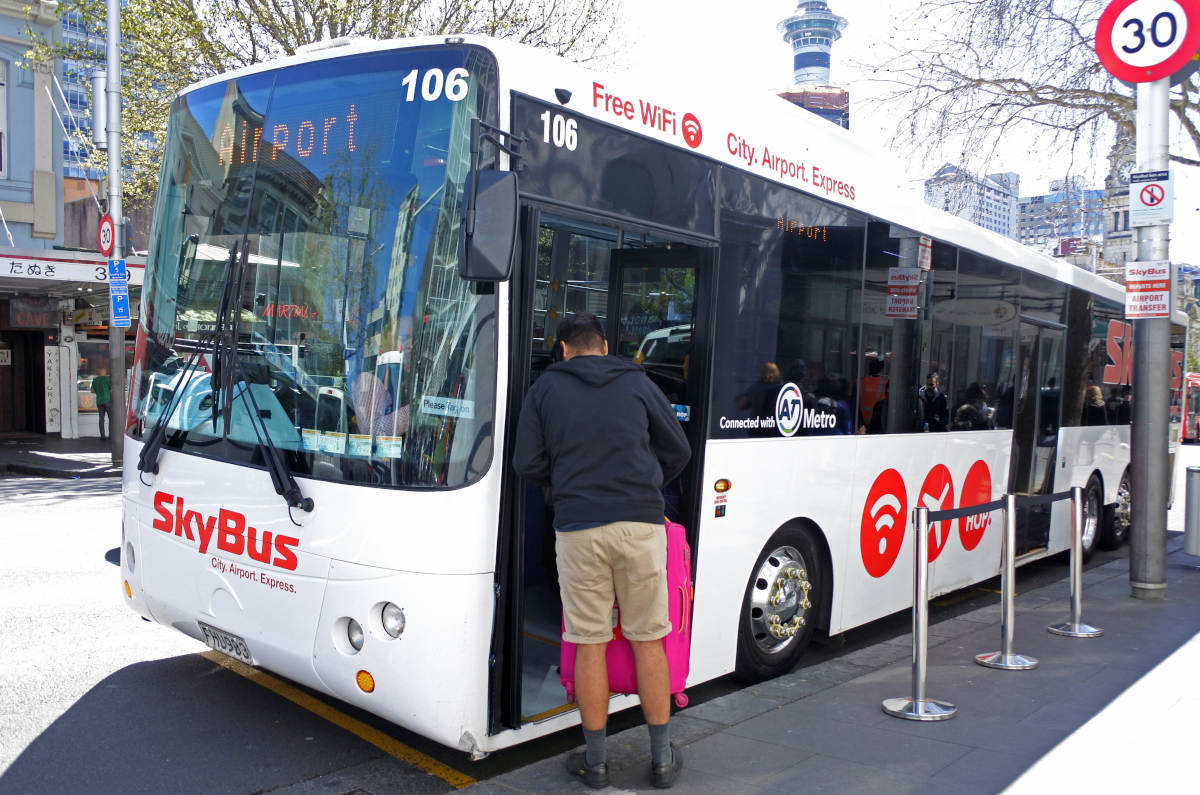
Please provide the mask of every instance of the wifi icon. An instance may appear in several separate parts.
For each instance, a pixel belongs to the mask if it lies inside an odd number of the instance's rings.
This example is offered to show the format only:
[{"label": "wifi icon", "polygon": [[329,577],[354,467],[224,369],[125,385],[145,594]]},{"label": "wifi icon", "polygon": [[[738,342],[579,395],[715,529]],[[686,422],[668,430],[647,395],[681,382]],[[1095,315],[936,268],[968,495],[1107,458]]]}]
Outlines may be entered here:
[{"label": "wifi icon", "polygon": [[681,123],[682,134],[685,141],[690,147],[694,149],[698,147],[702,141],[703,133],[701,125],[697,118],[692,113],[688,113],[683,116]]},{"label": "wifi icon", "polygon": [[875,480],[865,500],[860,529],[860,549],[865,570],[872,576],[878,578],[888,573],[898,557],[904,538],[907,513],[907,492],[902,476],[893,468],[882,472]]}]

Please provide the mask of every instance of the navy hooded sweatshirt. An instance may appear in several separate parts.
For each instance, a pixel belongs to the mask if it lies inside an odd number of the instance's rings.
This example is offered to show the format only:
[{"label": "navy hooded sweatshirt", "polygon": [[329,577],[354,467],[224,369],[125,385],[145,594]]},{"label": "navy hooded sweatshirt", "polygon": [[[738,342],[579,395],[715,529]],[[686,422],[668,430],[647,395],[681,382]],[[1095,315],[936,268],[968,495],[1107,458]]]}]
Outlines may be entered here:
[{"label": "navy hooded sweatshirt", "polygon": [[690,456],[690,448],[675,413],[665,396],[638,365],[613,356],[579,355],[549,366],[528,392],[519,419],[513,455],[513,467],[524,478],[551,489],[556,527],[628,521],[663,523],[662,486],[680,475]]}]

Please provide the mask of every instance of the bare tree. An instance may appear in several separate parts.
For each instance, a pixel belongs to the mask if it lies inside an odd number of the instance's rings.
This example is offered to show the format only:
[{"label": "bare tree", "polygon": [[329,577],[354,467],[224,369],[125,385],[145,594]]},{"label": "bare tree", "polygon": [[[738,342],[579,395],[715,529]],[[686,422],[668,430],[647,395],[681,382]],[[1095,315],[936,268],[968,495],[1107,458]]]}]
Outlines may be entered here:
[{"label": "bare tree", "polygon": [[[621,0],[128,0],[122,11],[122,36],[127,44],[122,55],[123,85],[123,152],[127,176],[123,189],[132,206],[150,199],[155,188],[171,97],[190,83],[232,69],[295,53],[303,45],[337,37],[359,36],[382,39],[421,35],[482,34],[520,41],[581,62],[604,56],[615,27]],[[102,64],[103,56],[88,39],[104,35],[105,0],[59,0],[60,15],[72,15],[87,35],[53,42],[28,31],[32,45],[26,60],[44,62],[66,58],[70,68],[88,69],[88,63]],[[103,171],[103,156],[93,152],[91,166]],[[79,147],[90,150],[90,142],[77,133]]]},{"label": "bare tree", "polygon": [[[1098,19],[1110,0],[928,0],[900,26],[903,31],[929,31],[911,39],[913,45],[893,45],[893,55],[873,69],[889,90],[883,102],[906,109],[897,122],[898,139],[914,155],[928,158],[948,140],[961,140],[961,164],[982,164],[1008,134],[1020,132],[1040,148],[1069,146],[1072,152],[1092,157],[1098,142],[1111,136],[1114,124],[1118,135],[1133,136],[1136,103],[1133,88],[1111,77],[1100,64],[1093,48]],[[1197,127],[1200,88],[1194,75],[1172,91],[1171,112],[1192,144],[1190,153],[1172,152],[1171,159],[1179,164],[1200,165],[1200,131]]]}]

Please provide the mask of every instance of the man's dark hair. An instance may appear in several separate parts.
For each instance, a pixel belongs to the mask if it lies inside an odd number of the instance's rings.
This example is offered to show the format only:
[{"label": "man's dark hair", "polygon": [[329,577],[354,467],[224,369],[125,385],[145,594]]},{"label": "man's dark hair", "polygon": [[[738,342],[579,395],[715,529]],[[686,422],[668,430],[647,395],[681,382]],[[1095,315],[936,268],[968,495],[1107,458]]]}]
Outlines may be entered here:
[{"label": "man's dark hair", "polygon": [[592,350],[602,349],[605,338],[604,326],[595,315],[589,312],[582,312],[566,316],[558,326],[557,333],[559,341],[573,348]]}]

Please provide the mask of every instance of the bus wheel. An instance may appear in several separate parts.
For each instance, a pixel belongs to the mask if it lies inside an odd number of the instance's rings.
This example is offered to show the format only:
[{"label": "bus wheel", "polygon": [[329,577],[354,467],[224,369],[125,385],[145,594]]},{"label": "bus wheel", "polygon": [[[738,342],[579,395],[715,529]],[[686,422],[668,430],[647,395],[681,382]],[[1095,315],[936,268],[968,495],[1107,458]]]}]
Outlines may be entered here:
[{"label": "bus wheel", "polygon": [[761,681],[787,672],[793,667],[811,640],[819,614],[815,600],[819,601],[824,573],[815,544],[809,535],[795,529],[785,528],[775,533],[760,555],[747,585],[738,630],[736,676],[747,681]]},{"label": "bus wheel", "polygon": [[1106,507],[1104,524],[1099,542],[1101,547],[1105,549],[1117,549],[1124,543],[1128,536],[1131,520],[1131,485],[1129,473],[1127,469],[1122,477],[1117,490],[1117,501],[1112,505]]}]

